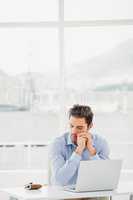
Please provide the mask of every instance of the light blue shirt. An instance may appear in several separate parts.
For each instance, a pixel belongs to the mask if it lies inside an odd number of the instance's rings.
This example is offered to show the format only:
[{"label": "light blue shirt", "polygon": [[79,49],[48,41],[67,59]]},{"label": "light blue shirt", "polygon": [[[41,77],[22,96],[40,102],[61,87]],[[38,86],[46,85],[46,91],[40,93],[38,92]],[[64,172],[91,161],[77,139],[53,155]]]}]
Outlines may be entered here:
[{"label": "light blue shirt", "polygon": [[75,152],[76,146],[71,140],[70,133],[65,133],[65,134],[55,139],[55,140],[52,144],[50,150],[49,155],[51,170],[51,184],[62,185],[62,186],[67,185],[71,185],[76,183],[77,176],[79,165],[81,160],[89,160],[108,159],[109,157],[109,148],[107,143],[105,139],[98,135],[94,134],[92,136],[92,143],[94,147],[96,150],[96,155],[92,156],[90,154],[88,149],[84,150],[81,156],[76,153]]}]

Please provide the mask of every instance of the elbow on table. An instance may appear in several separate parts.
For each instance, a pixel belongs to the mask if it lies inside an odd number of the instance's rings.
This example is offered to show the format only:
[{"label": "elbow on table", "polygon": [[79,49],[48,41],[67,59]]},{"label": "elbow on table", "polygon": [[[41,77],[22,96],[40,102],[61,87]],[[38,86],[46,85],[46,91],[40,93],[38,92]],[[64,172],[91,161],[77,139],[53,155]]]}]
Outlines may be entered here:
[{"label": "elbow on table", "polygon": [[63,186],[68,185],[68,181],[67,177],[59,173],[56,173],[55,177],[54,180],[55,178],[55,183],[58,185]]}]

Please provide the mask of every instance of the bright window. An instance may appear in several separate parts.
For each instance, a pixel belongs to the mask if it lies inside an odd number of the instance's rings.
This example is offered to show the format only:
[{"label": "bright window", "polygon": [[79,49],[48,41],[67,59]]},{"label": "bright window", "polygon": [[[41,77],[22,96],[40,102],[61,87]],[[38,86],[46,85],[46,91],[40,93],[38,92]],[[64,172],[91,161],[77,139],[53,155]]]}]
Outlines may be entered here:
[{"label": "bright window", "polygon": [[[133,72],[132,68],[133,64],[133,15],[132,8],[133,4],[132,0],[74,0],[12,0],[14,1],[5,0],[0,2],[0,110],[1,136],[0,153],[0,163],[1,169],[11,169],[32,167],[44,169],[47,165],[47,157],[44,161],[37,159],[43,155],[47,155],[45,149],[47,141],[62,133],[67,130],[68,116],[64,114],[72,105],[78,103],[91,105],[95,115],[94,122],[95,124],[94,131],[106,137],[110,144],[112,156],[120,157],[124,158],[124,169],[132,169],[133,165],[132,155],[133,143],[133,139],[132,135],[133,127],[132,123],[133,113],[132,98],[133,100],[133,80],[132,76]],[[16,166],[16,157],[20,161]],[[20,112],[6,112],[15,110]],[[8,159],[14,156],[15,160]]]},{"label": "bright window", "polygon": [[65,20],[101,20],[124,19],[128,19],[133,18],[133,14],[132,9],[133,4],[132,0],[108,0],[110,1],[102,0],[65,0]]},{"label": "bright window", "polygon": [[54,21],[58,19],[58,1],[56,0],[22,0],[24,1],[18,0],[11,0],[13,1],[7,0],[3,0],[1,1],[0,2],[0,22],[5,22],[18,21],[16,22],[25,21],[31,21],[33,22],[38,21],[42,21],[47,20],[45,21],[53,20],[55,20]]}]

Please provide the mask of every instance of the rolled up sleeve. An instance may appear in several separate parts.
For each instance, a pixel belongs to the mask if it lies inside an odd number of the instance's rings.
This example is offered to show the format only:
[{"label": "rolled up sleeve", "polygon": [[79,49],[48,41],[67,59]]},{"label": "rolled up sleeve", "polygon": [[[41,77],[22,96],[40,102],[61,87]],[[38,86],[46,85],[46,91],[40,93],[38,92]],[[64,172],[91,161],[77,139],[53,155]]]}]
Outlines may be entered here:
[{"label": "rolled up sleeve", "polygon": [[67,185],[70,179],[72,178],[79,166],[81,158],[82,157],[74,152],[73,152],[71,156],[68,160],[65,161],[65,159],[63,155],[60,142],[57,141],[51,146],[50,151],[50,159],[51,165],[52,179],[52,183],[54,184],[63,185]]}]

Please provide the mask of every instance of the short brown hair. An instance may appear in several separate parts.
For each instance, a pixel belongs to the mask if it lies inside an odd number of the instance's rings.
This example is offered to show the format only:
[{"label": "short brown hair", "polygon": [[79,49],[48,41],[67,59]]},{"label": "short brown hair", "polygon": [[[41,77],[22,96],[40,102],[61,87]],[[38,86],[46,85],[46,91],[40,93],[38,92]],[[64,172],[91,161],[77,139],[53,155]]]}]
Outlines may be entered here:
[{"label": "short brown hair", "polygon": [[88,125],[88,127],[91,123],[93,119],[93,113],[90,106],[76,104],[71,108],[70,107],[69,114],[69,118],[72,116],[79,118],[85,118],[86,122]]}]

